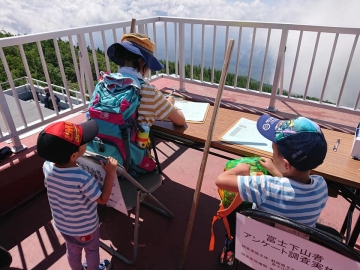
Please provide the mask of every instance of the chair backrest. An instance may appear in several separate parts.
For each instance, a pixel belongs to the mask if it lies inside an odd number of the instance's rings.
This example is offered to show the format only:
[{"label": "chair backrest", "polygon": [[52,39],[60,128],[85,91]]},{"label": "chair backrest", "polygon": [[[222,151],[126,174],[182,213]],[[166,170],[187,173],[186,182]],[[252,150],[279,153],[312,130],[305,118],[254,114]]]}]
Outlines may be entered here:
[{"label": "chair backrest", "polygon": [[[135,177],[135,178],[128,173],[123,166],[119,164],[117,170],[117,176],[119,179],[124,178],[123,181],[115,181],[114,184],[118,185],[117,189],[119,189],[121,194],[117,195],[117,199],[111,197],[117,194],[113,192],[109,199],[114,199],[117,201],[123,200],[123,204],[124,203],[127,210],[132,209],[136,204],[136,198],[137,190],[141,190],[142,193],[145,194],[154,192],[157,188],[161,186],[163,180],[163,176],[159,173],[158,169],[146,174],[141,174]],[[80,158],[83,160],[91,160],[94,165],[99,164],[101,159],[106,164],[106,157],[96,154],[87,150],[83,157]],[[146,197],[141,197],[141,201]],[[114,203],[110,200],[110,204]],[[112,207],[114,205],[108,205]],[[113,189],[116,187],[114,185]],[[78,161],[79,164],[79,158]]]},{"label": "chair backrest", "polygon": [[[245,210],[237,214],[236,234],[235,245],[235,257],[242,262],[255,269],[299,269],[304,270],[317,268],[318,269],[360,269],[360,255],[350,247],[328,234],[318,229],[309,227],[284,217],[259,210]],[[310,240],[270,226],[269,224],[277,224],[310,237]],[[315,244],[311,239],[317,240]]]}]

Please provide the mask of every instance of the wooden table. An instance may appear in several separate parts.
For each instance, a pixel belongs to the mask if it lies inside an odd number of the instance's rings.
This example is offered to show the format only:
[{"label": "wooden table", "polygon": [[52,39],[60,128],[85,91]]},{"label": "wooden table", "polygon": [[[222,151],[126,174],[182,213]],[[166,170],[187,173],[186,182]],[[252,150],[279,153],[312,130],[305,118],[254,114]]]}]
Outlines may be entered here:
[{"label": "wooden table", "polygon": [[[353,135],[331,130],[322,129],[328,144],[328,151],[323,164],[313,170],[311,174],[317,174],[322,176],[327,180],[337,183],[360,189],[360,161],[352,159],[350,156],[354,136]],[[220,137],[234,124],[242,117],[256,121],[259,117],[259,115],[252,114],[221,108],[219,110],[214,131],[211,147],[241,156],[257,156],[272,157],[271,153],[242,145],[231,144],[220,141]],[[152,127],[156,136],[156,131],[160,131],[172,135],[176,138],[183,139],[195,142],[200,145],[205,144],[210,121],[213,110],[211,105],[204,124],[187,123],[187,127],[178,127],[170,122],[160,121],[156,121]],[[333,152],[333,148],[338,138],[340,142],[337,152]]]},{"label": "wooden table", "polygon": [[[323,163],[310,173],[323,176],[327,180],[329,188],[335,189],[341,195],[351,203],[348,213],[348,217],[352,216],[354,208],[359,208],[360,202],[359,192],[348,188],[350,187],[360,191],[360,161],[352,159],[350,156],[354,135],[344,133],[337,131],[322,129],[328,145],[328,149],[326,157]],[[211,147],[217,149],[233,154],[241,156],[255,156],[272,157],[272,153],[267,152],[246,146],[227,143],[219,140],[221,136],[242,117],[256,121],[260,115],[246,113],[223,108],[219,108],[218,114],[211,144]],[[163,121],[156,121],[152,127],[155,136],[171,139],[184,143],[200,150],[204,146],[213,110],[211,105],[204,124],[193,123],[187,123],[185,127],[178,127],[171,122]],[[348,235],[349,245],[355,245],[360,229],[360,217],[354,229],[352,236]],[[348,219],[345,219],[342,231],[343,235],[347,227],[349,235]],[[336,152],[332,151],[337,139],[340,139],[340,143]]]}]

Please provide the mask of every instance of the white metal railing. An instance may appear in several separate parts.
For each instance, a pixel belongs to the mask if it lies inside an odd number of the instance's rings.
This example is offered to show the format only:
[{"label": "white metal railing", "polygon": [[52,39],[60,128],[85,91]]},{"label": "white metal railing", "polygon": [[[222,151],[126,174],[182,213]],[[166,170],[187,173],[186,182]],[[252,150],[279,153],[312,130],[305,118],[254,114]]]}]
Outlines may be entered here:
[{"label": "white metal railing", "polygon": [[[258,22],[207,20],[170,17],[156,17],[137,20],[136,32],[147,34],[156,44],[155,55],[166,63],[163,73],[157,72],[152,79],[159,76],[179,79],[179,90],[186,90],[186,82],[210,85],[217,85],[217,72],[221,67],[228,39],[233,38],[236,43],[236,50],[231,59],[229,72],[234,76],[227,75],[232,81],[225,88],[231,91],[242,91],[252,95],[268,96],[269,100],[268,110],[276,110],[276,100],[288,100],[320,107],[330,107],[335,110],[359,114],[359,101],[360,97],[358,72],[360,67],[353,59],[360,54],[360,49],[357,45],[360,28],[331,27]],[[44,33],[0,39],[0,58],[8,79],[10,87],[14,94],[15,90],[14,79],[4,53],[4,48],[16,45],[21,56],[26,76],[35,100],[39,120],[35,123],[28,123],[18,98],[14,95],[17,111],[22,122],[22,127],[15,126],[4,97],[0,86],[0,104],[1,114],[7,126],[7,131],[0,131],[0,142],[11,138],[15,149],[22,150],[20,135],[55,120],[86,108],[86,96],[91,95],[94,88],[94,80],[99,77],[100,67],[96,53],[98,47],[104,52],[111,43],[119,41],[121,35],[129,31],[131,21],[126,21]],[[32,78],[23,45],[30,43],[36,44],[47,84],[50,89],[51,96],[54,102],[54,94],[51,80],[41,44],[45,40],[52,40],[63,84],[58,86],[69,101],[69,109],[59,112],[56,107],[52,117],[44,117],[35,94],[34,83],[38,78]],[[68,42],[76,75],[80,95],[82,100],[82,104],[72,104],[70,97],[71,93],[58,42],[59,38]],[[110,62],[105,52],[105,69],[111,70]],[[91,66],[90,59],[93,63],[93,71]]]}]

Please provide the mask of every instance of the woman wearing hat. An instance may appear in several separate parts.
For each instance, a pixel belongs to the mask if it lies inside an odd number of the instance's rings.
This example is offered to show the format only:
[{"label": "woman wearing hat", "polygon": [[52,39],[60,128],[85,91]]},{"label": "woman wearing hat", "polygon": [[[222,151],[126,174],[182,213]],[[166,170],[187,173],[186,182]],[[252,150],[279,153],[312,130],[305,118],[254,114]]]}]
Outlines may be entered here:
[{"label": "woman wearing hat", "polygon": [[155,71],[159,71],[164,67],[154,56],[155,44],[145,35],[136,33],[124,34],[120,43],[115,43],[110,46],[107,51],[107,54],[110,59],[120,67],[119,72],[134,75],[143,83],[140,91],[141,101],[138,113],[139,113],[138,120],[139,123],[146,123],[150,127],[156,119],[161,120],[167,119],[171,120],[174,124],[182,126],[185,124],[185,118],[182,112],[174,107],[175,99],[171,96],[165,97],[156,87],[145,82],[144,77],[150,70]]}]

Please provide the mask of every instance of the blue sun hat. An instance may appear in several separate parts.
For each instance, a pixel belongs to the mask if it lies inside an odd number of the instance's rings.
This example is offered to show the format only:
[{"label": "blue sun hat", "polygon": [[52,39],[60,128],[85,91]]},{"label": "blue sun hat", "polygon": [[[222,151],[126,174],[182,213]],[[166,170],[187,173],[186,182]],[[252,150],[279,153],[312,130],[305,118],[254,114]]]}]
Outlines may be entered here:
[{"label": "blue sun hat", "polygon": [[319,125],[307,118],[303,117],[287,120],[282,120],[266,115],[262,115],[257,122],[257,129],[264,137],[277,144],[280,152],[289,163],[299,171],[305,171],[313,169],[323,163],[327,152],[327,143]]},{"label": "blue sun hat", "polygon": [[119,52],[124,49],[142,57],[149,68],[153,71],[158,71],[164,68],[164,67],[158,60],[154,55],[155,47],[155,43],[150,40],[150,38],[145,35],[136,33],[130,33],[128,34],[124,34],[121,39],[121,42],[112,44],[108,49],[107,52],[108,57],[115,63],[120,66],[122,66],[121,61],[119,57]]}]

